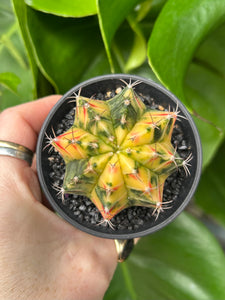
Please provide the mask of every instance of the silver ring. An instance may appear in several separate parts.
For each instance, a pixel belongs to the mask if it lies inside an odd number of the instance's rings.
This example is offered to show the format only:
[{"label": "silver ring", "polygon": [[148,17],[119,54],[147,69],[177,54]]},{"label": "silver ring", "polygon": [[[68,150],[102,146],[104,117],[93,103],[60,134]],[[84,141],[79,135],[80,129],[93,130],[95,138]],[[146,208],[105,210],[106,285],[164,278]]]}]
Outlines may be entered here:
[{"label": "silver ring", "polygon": [[21,145],[11,142],[0,140],[0,155],[7,156],[9,156],[24,160],[30,165],[32,164],[33,154],[33,152],[29,149]]}]

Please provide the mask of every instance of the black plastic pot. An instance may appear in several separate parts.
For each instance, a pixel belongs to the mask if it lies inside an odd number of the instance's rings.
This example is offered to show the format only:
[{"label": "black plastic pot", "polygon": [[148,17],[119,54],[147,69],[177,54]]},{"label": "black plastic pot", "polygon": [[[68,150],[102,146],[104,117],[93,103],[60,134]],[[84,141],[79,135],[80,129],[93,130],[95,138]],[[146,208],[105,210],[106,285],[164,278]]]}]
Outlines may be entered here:
[{"label": "black plastic pot", "polygon": [[[116,74],[97,77],[84,82],[74,87],[63,96],[52,109],[44,123],[39,136],[37,147],[37,167],[40,183],[47,198],[56,212],[63,218],[76,227],[86,232],[100,237],[118,239],[129,239],[150,234],[162,228],[168,224],[181,213],[192,197],[199,181],[201,171],[202,157],[201,145],[198,132],[194,123],[190,115],[182,103],[171,93],[161,86],[149,80],[137,76],[120,74]],[[71,97],[82,88],[82,96],[89,97],[103,95],[109,91],[114,91],[119,87],[125,86],[121,79],[133,82],[139,80],[142,82],[135,86],[135,91],[144,97],[145,104],[153,105],[173,109],[179,106],[180,115],[184,117],[176,121],[183,134],[183,138],[186,142],[187,154],[191,152],[193,157],[189,166],[190,176],[182,177],[182,184],[178,187],[174,186],[173,188],[176,192],[176,197],[171,208],[160,213],[157,220],[152,214],[152,208],[129,208],[119,213],[115,220],[120,223],[116,229],[113,229],[108,226],[99,225],[100,222],[92,222],[94,217],[96,220],[100,217],[98,212],[93,216],[95,209],[94,204],[88,202],[88,207],[85,207],[86,203],[84,197],[77,197],[73,200],[68,200],[68,205],[63,204],[58,194],[53,185],[52,170],[50,166],[51,155],[46,148],[46,135],[52,135],[52,128],[56,131],[60,131],[61,120],[73,110],[75,103],[71,101]],[[80,208],[78,209],[85,211],[84,215],[71,208],[75,202]],[[178,174],[170,175],[179,177],[179,172],[174,172]],[[87,215],[90,211],[92,215],[92,219]],[[63,167],[59,163],[59,169]],[[136,219],[137,225],[134,224]],[[169,182],[173,181],[173,177]]]}]

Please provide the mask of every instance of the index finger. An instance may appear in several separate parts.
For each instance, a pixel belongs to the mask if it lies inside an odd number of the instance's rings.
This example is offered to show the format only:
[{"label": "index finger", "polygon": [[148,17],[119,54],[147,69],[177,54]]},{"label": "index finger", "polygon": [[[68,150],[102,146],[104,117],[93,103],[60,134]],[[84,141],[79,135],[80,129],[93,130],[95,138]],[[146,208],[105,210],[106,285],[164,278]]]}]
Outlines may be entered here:
[{"label": "index finger", "polygon": [[3,111],[0,115],[0,140],[8,141],[20,144],[28,148],[34,152],[36,147],[37,139],[39,132],[44,121],[51,109],[54,105],[61,97],[60,95],[54,95],[46,97],[34,101],[9,108]]}]

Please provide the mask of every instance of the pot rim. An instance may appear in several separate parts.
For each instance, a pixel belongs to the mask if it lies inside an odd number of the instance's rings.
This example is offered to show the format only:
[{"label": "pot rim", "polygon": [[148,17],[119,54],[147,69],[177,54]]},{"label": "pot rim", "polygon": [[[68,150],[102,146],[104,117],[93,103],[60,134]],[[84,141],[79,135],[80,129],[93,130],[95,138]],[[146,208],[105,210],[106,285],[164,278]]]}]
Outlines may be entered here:
[{"label": "pot rim", "polygon": [[[202,164],[202,149],[199,134],[195,124],[189,112],[180,100],[173,94],[161,85],[149,79],[134,75],[124,74],[110,74],[106,75],[98,76],[87,80],[73,87],[61,97],[51,110],[43,124],[39,134],[36,151],[37,155],[36,157],[37,161],[37,171],[40,183],[45,195],[53,208],[59,215],[75,227],[85,232],[99,237],[111,239],[129,239],[144,236],[156,232],[170,223],[183,211],[191,199],[196,189],[200,179]],[[91,84],[106,80],[121,79],[121,78],[127,80],[139,80],[143,83],[151,86],[169,97],[174,103],[178,103],[180,108],[187,119],[194,135],[196,147],[196,158],[197,162],[194,181],[188,193],[179,207],[172,214],[159,224],[141,231],[130,233],[110,234],[112,233],[102,232],[98,231],[81,224],[68,216],[58,205],[54,200],[45,182],[40,158],[41,158],[42,149],[42,145],[46,129],[55,113],[71,93],[75,90],[86,87]]]}]

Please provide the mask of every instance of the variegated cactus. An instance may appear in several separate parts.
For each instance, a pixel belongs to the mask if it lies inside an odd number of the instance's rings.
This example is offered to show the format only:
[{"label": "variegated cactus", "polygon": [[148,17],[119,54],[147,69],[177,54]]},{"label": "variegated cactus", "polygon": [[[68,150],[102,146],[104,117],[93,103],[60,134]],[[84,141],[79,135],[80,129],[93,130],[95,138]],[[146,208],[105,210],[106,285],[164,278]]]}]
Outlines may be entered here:
[{"label": "variegated cactus", "polygon": [[179,111],[168,111],[152,110],[144,104],[140,97],[134,90],[134,84],[126,84],[125,88],[119,94],[107,101],[95,100],[83,97],[79,93],[76,97],[76,112],[74,124],[71,128],[62,134],[49,139],[49,144],[58,151],[65,161],[66,169],[63,186],[58,189],[64,199],[64,194],[72,194],[84,195],[91,199],[101,213],[104,221],[110,223],[110,219],[122,210],[131,206],[141,206],[152,207],[156,218],[168,202],[162,202],[164,182],[171,173],[181,166],[189,173],[188,167],[191,156],[184,160],[178,155],[171,143],[171,136]]}]

